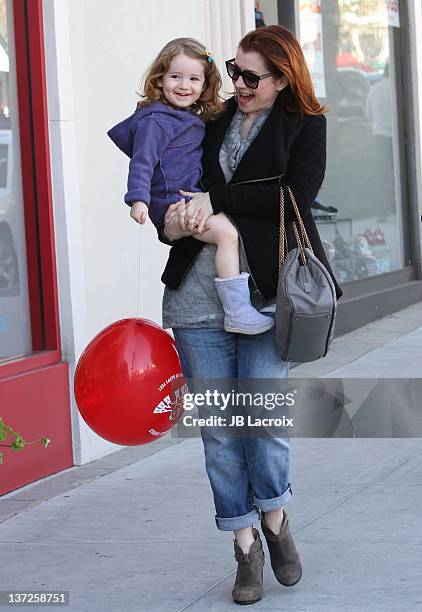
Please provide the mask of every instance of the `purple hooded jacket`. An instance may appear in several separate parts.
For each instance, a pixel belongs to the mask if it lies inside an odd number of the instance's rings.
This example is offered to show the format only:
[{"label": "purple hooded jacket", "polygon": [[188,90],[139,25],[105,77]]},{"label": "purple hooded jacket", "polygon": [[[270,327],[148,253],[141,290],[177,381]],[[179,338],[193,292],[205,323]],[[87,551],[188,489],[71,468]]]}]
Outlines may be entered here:
[{"label": "purple hooded jacket", "polygon": [[180,198],[179,189],[195,192],[201,191],[198,184],[202,174],[201,158],[202,154],[202,142],[205,132],[205,125],[199,117],[188,110],[177,109],[159,102],[154,102],[147,106],[138,108],[133,114],[109,130],[108,135],[121,150],[131,158],[128,177],[128,191],[123,199],[129,206],[135,201],[143,201],[148,205],[150,218],[157,228],[162,226],[165,212],[168,205],[177,202]]}]

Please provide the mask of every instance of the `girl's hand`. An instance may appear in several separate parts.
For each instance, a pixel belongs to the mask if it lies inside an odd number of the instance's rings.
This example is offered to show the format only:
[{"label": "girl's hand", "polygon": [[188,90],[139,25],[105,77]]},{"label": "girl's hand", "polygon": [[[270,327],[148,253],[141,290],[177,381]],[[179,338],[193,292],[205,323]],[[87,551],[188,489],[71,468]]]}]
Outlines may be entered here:
[{"label": "girl's hand", "polygon": [[193,230],[196,228],[196,233],[203,234],[205,230],[205,224],[208,218],[214,214],[208,192],[200,192],[196,193],[179,190],[180,193],[185,196],[191,196],[192,198],[187,205],[185,217],[185,222],[186,228]]},{"label": "girl's hand", "polygon": [[[188,236],[198,234],[197,228],[193,228],[193,230],[188,229],[185,224],[185,219],[187,206],[183,197],[179,202],[172,204],[168,207],[164,217],[164,236],[171,241]],[[197,217],[197,222],[202,222],[203,218],[203,211]],[[208,230],[209,226],[206,226],[204,231]]]},{"label": "girl's hand", "polygon": [[137,201],[132,204],[130,214],[131,218],[137,222],[141,224],[145,223],[148,217],[148,207],[143,201]]}]

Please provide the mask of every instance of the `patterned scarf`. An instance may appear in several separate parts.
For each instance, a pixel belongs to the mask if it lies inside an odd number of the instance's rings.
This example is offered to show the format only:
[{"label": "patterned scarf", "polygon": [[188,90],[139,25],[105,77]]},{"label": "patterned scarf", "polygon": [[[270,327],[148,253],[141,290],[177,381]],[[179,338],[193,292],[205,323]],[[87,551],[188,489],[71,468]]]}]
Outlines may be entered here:
[{"label": "patterned scarf", "polygon": [[227,160],[228,166],[231,172],[234,173],[242,158],[260,130],[263,124],[272,110],[272,106],[263,111],[255,120],[248,133],[246,139],[242,140],[241,133],[246,114],[241,111],[237,108],[223,141],[222,146],[223,151]]}]

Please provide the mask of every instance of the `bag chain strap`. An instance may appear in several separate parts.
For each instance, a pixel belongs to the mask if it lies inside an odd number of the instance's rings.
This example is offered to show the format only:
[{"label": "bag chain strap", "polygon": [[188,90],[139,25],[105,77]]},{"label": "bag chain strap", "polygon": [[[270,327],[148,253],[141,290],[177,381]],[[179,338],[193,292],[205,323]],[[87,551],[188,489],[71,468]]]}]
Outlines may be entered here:
[{"label": "bag chain strap", "polygon": [[313,250],[302,219],[293,193],[290,187],[288,186],[287,186],[293,206],[294,209],[298,220],[302,235],[302,239],[305,245],[313,252]]},{"label": "bag chain strap", "polygon": [[[288,190],[301,232],[302,236],[302,241],[299,234],[295,220],[292,223],[293,229],[303,265],[307,264],[304,248],[304,244],[313,252],[311,244],[301,217],[293,194],[289,186],[286,186]],[[279,270],[283,266],[285,257],[285,243],[286,233],[284,221],[284,191],[282,186],[280,186],[280,215],[279,238]]]}]

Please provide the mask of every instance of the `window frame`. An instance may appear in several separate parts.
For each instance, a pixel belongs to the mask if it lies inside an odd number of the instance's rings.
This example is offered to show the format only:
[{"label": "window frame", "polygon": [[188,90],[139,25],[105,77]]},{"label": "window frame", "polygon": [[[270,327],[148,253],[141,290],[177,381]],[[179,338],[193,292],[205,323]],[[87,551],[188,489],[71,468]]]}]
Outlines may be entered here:
[{"label": "window frame", "polygon": [[8,376],[61,361],[61,350],[54,229],[48,123],[45,58],[43,26],[42,0],[13,0],[13,12],[16,59],[21,163],[26,244],[30,319],[31,323],[32,353],[0,360],[0,377]]}]

